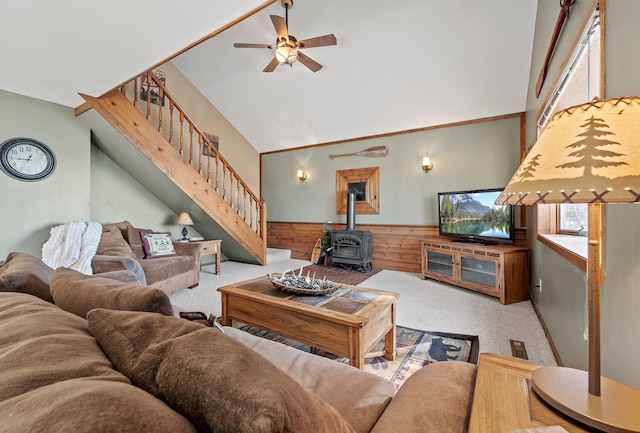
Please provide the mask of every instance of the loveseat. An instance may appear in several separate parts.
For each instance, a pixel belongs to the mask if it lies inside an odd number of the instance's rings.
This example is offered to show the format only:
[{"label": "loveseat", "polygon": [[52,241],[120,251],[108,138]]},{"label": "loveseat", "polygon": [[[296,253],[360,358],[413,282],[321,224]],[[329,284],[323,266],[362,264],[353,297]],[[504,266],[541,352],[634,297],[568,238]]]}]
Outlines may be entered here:
[{"label": "loveseat", "polygon": [[199,284],[201,257],[201,245],[196,243],[180,242],[170,242],[175,252],[171,254],[153,257],[145,247],[142,234],[153,233],[153,230],[137,228],[127,221],[116,223],[102,224],[102,233],[96,253],[92,261],[92,268],[94,274],[126,270],[135,275],[141,285],[146,285],[160,289],[169,295],[182,289],[195,287]]},{"label": "loveseat", "polygon": [[90,276],[65,268],[57,268],[48,278],[36,258],[21,254],[0,268],[0,432],[239,432],[349,432],[366,433],[417,432],[458,433],[466,430],[476,369],[472,364],[454,361],[431,364],[416,372],[395,392],[392,382],[349,366],[248,334],[235,328],[223,327],[223,331],[175,317],[166,293],[156,288],[128,284],[94,275]]}]

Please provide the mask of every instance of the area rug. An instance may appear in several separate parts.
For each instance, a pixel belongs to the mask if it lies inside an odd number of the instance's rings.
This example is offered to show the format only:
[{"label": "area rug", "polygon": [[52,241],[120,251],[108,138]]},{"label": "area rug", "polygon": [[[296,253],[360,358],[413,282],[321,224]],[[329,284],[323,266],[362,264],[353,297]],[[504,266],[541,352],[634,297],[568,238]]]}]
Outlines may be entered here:
[{"label": "area rug", "polygon": [[[396,345],[397,355],[395,360],[391,361],[382,357],[384,346],[384,340],[381,340],[365,358],[363,370],[390,380],[397,389],[414,373],[424,366],[431,363],[454,360],[477,363],[479,352],[478,336],[424,331],[400,326],[396,326]],[[244,324],[234,322],[234,327],[238,328],[257,336],[280,342],[292,347],[347,364],[349,363],[348,359],[334,355],[324,351],[315,349],[303,344],[281,336]]]},{"label": "area rug", "polygon": [[[331,281],[349,285],[357,285],[374,275],[382,269],[368,270],[364,272],[359,268],[350,267],[346,266],[334,265],[330,268],[327,266],[314,264],[306,266],[302,269],[303,275],[307,275],[308,272],[311,277],[315,274],[315,277],[321,279],[325,277]],[[299,273],[299,269],[294,271]]]}]

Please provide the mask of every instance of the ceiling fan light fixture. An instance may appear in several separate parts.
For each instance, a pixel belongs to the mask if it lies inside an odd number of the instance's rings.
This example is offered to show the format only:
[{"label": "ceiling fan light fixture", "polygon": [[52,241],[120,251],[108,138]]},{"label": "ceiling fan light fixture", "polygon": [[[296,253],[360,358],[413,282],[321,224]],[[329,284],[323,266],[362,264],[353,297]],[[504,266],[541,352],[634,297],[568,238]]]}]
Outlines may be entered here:
[{"label": "ceiling fan light fixture", "polygon": [[284,45],[277,48],[276,51],[275,56],[279,63],[286,63],[290,65],[296,61],[298,57],[298,53],[296,48],[291,47],[287,45]]},{"label": "ceiling fan light fixture", "polygon": [[293,6],[293,0],[280,0],[285,10],[285,18],[278,15],[270,15],[271,20],[276,31],[277,37],[275,45],[248,43],[234,43],[234,47],[239,48],[267,48],[271,50],[275,49],[275,54],[271,60],[263,70],[263,72],[273,72],[280,65],[285,63],[291,66],[295,62],[299,60],[301,64],[313,72],[319,71],[323,66],[298,49],[320,47],[332,45],[337,45],[337,40],[333,34],[329,34],[297,41],[295,37],[289,34],[288,29],[288,10]]}]

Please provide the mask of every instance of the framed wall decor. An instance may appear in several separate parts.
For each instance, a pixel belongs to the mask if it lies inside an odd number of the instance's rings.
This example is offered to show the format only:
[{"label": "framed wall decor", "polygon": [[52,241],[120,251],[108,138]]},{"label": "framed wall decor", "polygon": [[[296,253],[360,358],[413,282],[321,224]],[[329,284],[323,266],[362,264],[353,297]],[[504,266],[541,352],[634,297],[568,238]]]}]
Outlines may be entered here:
[{"label": "framed wall decor", "polygon": [[368,168],[362,168],[336,171],[336,214],[341,215],[347,213],[347,196],[349,192],[355,193],[356,202],[356,214],[379,214],[379,167],[370,167]]},{"label": "framed wall decor", "polygon": [[[147,79],[147,74],[145,73],[141,75],[140,98],[143,101],[147,101],[148,95],[150,95],[150,102],[154,104],[164,106],[164,95],[160,97],[159,87],[156,82],[152,81],[149,83]],[[166,85],[166,74],[159,70],[153,70],[153,73],[164,86]]]},{"label": "framed wall decor", "polygon": [[[212,134],[207,133],[203,133],[210,142],[212,143],[216,150],[220,149],[219,148],[219,137]],[[203,140],[202,143],[202,154],[208,156],[210,156],[208,151],[207,142]]]}]

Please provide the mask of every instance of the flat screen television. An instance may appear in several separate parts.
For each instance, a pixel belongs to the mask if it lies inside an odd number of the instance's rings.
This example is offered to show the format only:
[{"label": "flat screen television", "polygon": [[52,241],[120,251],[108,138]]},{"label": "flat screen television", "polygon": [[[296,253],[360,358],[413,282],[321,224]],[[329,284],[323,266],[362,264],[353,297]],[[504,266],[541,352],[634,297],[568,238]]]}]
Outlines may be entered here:
[{"label": "flat screen television", "polygon": [[494,203],[504,189],[490,189],[448,192],[438,192],[439,216],[439,232],[441,236],[453,237],[455,241],[466,242],[472,242],[488,244],[503,243],[513,243],[515,239],[515,218],[513,205],[495,205]]}]

